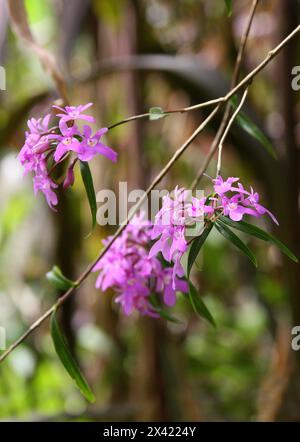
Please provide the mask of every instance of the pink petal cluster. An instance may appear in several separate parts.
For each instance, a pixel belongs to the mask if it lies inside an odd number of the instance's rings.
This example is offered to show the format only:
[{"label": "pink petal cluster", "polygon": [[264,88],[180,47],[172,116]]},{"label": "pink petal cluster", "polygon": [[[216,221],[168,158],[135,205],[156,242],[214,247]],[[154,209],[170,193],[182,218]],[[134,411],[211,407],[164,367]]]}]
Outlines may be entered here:
[{"label": "pink petal cluster", "polygon": [[172,281],[173,279],[173,289],[177,277],[183,277],[184,271],[181,263],[181,259],[188,249],[188,242],[186,236],[186,230],[188,226],[201,221],[211,219],[211,221],[221,215],[227,216],[234,221],[241,221],[245,215],[257,217],[267,214],[277,225],[278,222],[273,214],[267,209],[259,203],[259,194],[251,188],[250,192],[244,189],[243,185],[239,182],[239,178],[230,177],[225,180],[220,176],[213,180],[213,195],[201,198],[190,197],[190,193],[185,189],[176,187],[174,191],[174,196],[167,195],[163,199],[162,209],[157,213],[151,235],[152,239],[157,240],[153,245],[149,253],[151,259],[161,252],[165,260],[173,264]]},{"label": "pink petal cluster", "polygon": [[25,133],[26,137],[25,142],[20,152],[18,157],[26,173],[30,172],[34,172],[34,191],[36,195],[39,190],[44,194],[49,205],[53,210],[58,202],[57,196],[54,190],[58,186],[51,176],[51,172],[56,164],[66,159],[69,153],[73,153],[73,158],[69,163],[65,179],[63,184],[64,188],[71,186],[74,181],[74,174],[73,169],[78,159],[82,161],[89,161],[97,154],[103,155],[113,162],[117,162],[117,153],[109,147],[101,142],[101,137],[107,132],[108,128],[102,128],[92,135],[92,130],[90,126],[86,124],[81,131],[76,122],[80,120],[90,123],[95,122],[93,117],[84,113],[93,103],[89,103],[85,105],[60,107],[54,105],[53,108],[59,111],[56,115],[59,118],[58,127],[49,128],[50,118],[50,114],[43,118],[37,119],[32,118],[28,122],[29,131]]},{"label": "pink petal cluster", "polygon": [[244,189],[244,186],[239,182],[239,178],[229,177],[224,182],[223,177],[219,176],[213,180],[216,198],[212,198],[215,202],[215,211],[223,211],[224,214],[234,221],[241,221],[245,215],[248,215],[256,217],[260,217],[266,214],[278,225],[278,222],[274,215],[267,209],[258,202],[260,198],[258,193],[254,191],[252,187],[250,187],[250,192]]},{"label": "pink petal cluster", "polygon": [[26,174],[30,172],[34,173],[33,183],[34,185],[34,193],[37,194],[39,190],[45,195],[48,205],[53,209],[58,202],[57,196],[53,189],[57,188],[57,184],[50,177],[47,170],[47,160],[48,152],[52,149],[50,140],[48,135],[46,135],[49,130],[50,113],[43,118],[37,119],[33,118],[28,121],[28,125],[29,131],[26,132],[26,140],[18,156],[19,159],[24,168],[24,173]]},{"label": "pink petal cluster", "polygon": [[[135,309],[143,315],[157,317],[158,315],[150,301],[150,295],[156,294],[161,297],[162,301],[168,306],[174,305],[176,301],[176,291],[187,292],[188,288],[187,282],[176,277],[172,285],[172,268],[163,266],[162,262],[155,256],[149,256],[149,245],[151,241],[151,237],[152,225],[150,221],[144,220],[144,213],[133,218],[124,231],[116,240],[104,256],[95,267],[93,271],[100,272],[96,281],[96,287],[104,291],[110,288],[114,289],[117,294],[115,301],[120,304],[125,315],[130,315]],[[110,241],[111,237],[109,237],[103,241],[104,246]]]},{"label": "pink petal cluster", "polygon": [[186,237],[186,230],[188,226],[203,219],[204,215],[210,214],[214,211],[212,207],[206,204],[206,198],[199,199],[194,197],[189,201],[190,194],[186,189],[176,187],[174,191],[174,196],[166,195],[163,199],[163,204],[161,210],[157,213],[151,235],[151,239],[155,239],[159,238],[153,245],[148,256],[153,257],[161,252],[165,260],[173,263],[172,281],[173,287],[176,283],[176,278],[184,276],[184,270],[181,263],[181,259],[188,248],[188,243]]}]

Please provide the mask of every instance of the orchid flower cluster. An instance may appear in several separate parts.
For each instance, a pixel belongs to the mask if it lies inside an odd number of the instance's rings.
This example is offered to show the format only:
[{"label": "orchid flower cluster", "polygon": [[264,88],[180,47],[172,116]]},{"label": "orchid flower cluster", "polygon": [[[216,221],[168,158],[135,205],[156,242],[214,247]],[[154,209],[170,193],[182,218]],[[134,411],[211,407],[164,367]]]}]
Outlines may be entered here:
[{"label": "orchid flower cluster", "polygon": [[[88,162],[97,154],[103,155],[113,162],[117,162],[117,155],[115,151],[101,142],[101,137],[109,130],[106,128],[102,128],[93,134],[90,124],[95,122],[93,117],[84,113],[93,103],[89,103],[85,105],[75,106],[67,106],[63,108],[56,106],[52,106],[59,120],[58,125],[50,128],[51,113],[40,119],[31,118],[28,122],[28,130],[26,134],[25,142],[20,152],[18,157],[24,169],[25,173],[33,172],[34,176],[33,178],[34,192],[36,195],[40,191],[45,195],[48,205],[53,209],[58,204],[58,200],[55,190],[59,185],[53,177],[53,172],[57,164],[65,160],[72,154],[63,183],[63,187],[66,188],[73,185],[74,181],[74,167],[77,161]],[[86,122],[81,130],[77,123],[80,120]]]},{"label": "orchid flower cluster", "polygon": [[241,221],[244,215],[248,215],[256,217],[260,217],[266,214],[272,219],[275,224],[279,224],[274,215],[267,209],[259,203],[260,195],[251,188],[250,186],[250,192],[244,189],[244,186],[239,182],[239,178],[230,177],[224,181],[222,177],[220,176],[213,180],[214,184],[214,192],[216,197],[209,199],[216,202],[215,207],[215,211],[223,211],[224,214],[234,221]]},{"label": "orchid flower cluster", "polygon": [[[272,213],[259,203],[259,194],[252,189],[248,192],[240,182],[238,178],[231,177],[226,180],[219,176],[213,180],[213,194],[207,197],[197,198],[192,196],[188,190],[176,187],[171,197],[170,193],[164,197],[161,210],[157,213],[154,224],[144,218],[144,214],[135,216],[123,232],[115,241],[101,260],[96,265],[92,271],[100,272],[96,282],[96,287],[104,291],[110,288],[117,292],[116,302],[120,304],[125,314],[129,316],[135,309],[143,315],[155,317],[159,316],[151,300],[153,294],[158,295],[161,301],[168,307],[176,305],[176,292],[188,292],[189,288],[181,261],[183,255],[187,252],[189,247],[188,228],[198,223],[205,226],[208,222],[215,222],[222,214],[234,221],[241,221],[244,215],[259,217],[267,213],[277,225],[277,221]],[[103,241],[104,246],[110,242],[111,236]],[[150,247],[154,239],[154,244]]]},{"label": "orchid flower cluster", "polygon": [[239,178],[230,177],[225,180],[219,175],[217,178],[212,180],[213,184],[213,192],[211,196],[199,198],[193,197],[189,198],[190,192],[183,188],[179,189],[175,188],[173,198],[169,195],[164,197],[161,210],[157,213],[151,235],[151,239],[156,240],[150,251],[149,256],[154,257],[160,252],[166,261],[173,264],[172,278],[173,282],[173,288],[177,278],[183,276],[184,272],[181,262],[181,258],[188,251],[189,241],[187,237],[187,228],[200,222],[204,225],[208,223],[213,222],[223,215],[237,222],[242,220],[245,215],[260,217],[266,214],[278,225],[278,222],[273,214],[267,209],[259,203],[259,194],[252,189],[252,186],[248,192],[239,181]]},{"label": "orchid flower cluster", "polygon": [[[140,314],[155,317],[159,317],[157,310],[151,301],[154,294],[157,298],[158,304],[163,303],[167,306],[173,306],[176,302],[176,292],[188,292],[188,285],[186,281],[178,277],[172,278],[172,270],[171,266],[165,266],[163,262],[156,256],[149,256],[149,245],[151,241],[151,234],[153,226],[150,221],[144,219],[144,212],[139,215],[135,215],[124,231],[115,241],[104,256],[93,269],[94,272],[100,272],[96,281],[96,287],[104,291],[110,288],[114,290],[117,294],[115,301],[120,304],[125,315],[129,315],[136,309]],[[111,240],[110,236],[103,241],[104,246]]]},{"label": "orchid flower cluster", "polygon": [[[277,224],[277,220],[271,212],[259,203],[260,195],[251,188],[247,191],[238,178],[230,177],[225,180],[220,175],[212,180],[212,194],[200,198],[192,196],[189,190],[176,187],[173,193],[164,197],[162,207],[156,215],[153,223],[145,218],[143,213],[134,216],[121,235],[116,238],[103,257],[93,268],[93,272],[99,272],[95,287],[102,290],[113,289],[117,295],[115,301],[120,304],[126,316],[134,311],[153,317],[162,316],[162,307],[175,305],[177,292],[191,292],[181,260],[184,254],[188,253],[189,244],[203,233],[207,226],[215,224],[218,229],[219,217],[225,217],[234,222],[240,222],[245,215],[259,217],[266,214]],[[19,159],[26,173],[33,172],[34,192],[42,191],[50,207],[55,210],[58,200],[55,190],[59,184],[53,176],[53,172],[57,165],[67,159],[66,173],[59,179],[65,189],[74,184],[74,166],[79,161],[81,165],[88,168],[87,162],[99,154],[114,162],[118,161],[116,152],[101,142],[101,137],[107,132],[108,128],[102,128],[93,134],[91,124],[95,122],[93,117],[84,113],[93,103],[89,103],[85,105],[60,107],[53,105],[57,125],[50,127],[51,113],[42,118],[29,120],[25,142],[19,154]],[[188,227],[196,227],[196,236],[194,230],[192,237]],[[110,243],[112,236],[103,241],[104,246]],[[85,123],[82,128],[78,127],[80,121]],[[96,206],[95,200],[91,208]],[[81,173],[85,184],[84,174]]]}]

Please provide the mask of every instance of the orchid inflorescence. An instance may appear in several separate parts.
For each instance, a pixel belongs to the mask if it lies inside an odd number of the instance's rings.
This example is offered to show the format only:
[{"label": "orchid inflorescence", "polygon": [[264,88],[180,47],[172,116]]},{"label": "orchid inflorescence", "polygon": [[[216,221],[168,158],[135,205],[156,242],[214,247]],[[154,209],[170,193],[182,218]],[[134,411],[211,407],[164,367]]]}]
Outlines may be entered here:
[{"label": "orchid inflorescence", "polygon": [[[233,239],[233,243],[248,255],[253,261],[251,252],[228,228],[227,224],[266,240],[270,240],[293,259],[295,258],[282,243],[261,231],[259,234],[243,221],[244,216],[260,217],[267,214],[277,225],[276,217],[259,202],[259,194],[251,188],[247,191],[238,178],[231,177],[224,179],[219,174],[215,179],[211,179],[211,194],[199,198],[186,189],[176,187],[173,193],[164,196],[161,208],[155,217],[154,222],[147,220],[142,212],[134,216],[124,230],[111,244],[103,257],[91,268],[95,272],[99,272],[95,286],[103,291],[111,289],[117,294],[115,301],[120,305],[126,316],[137,310],[140,314],[155,317],[166,315],[164,306],[169,307],[176,305],[176,292],[191,293],[190,268],[202,245],[201,236],[205,240],[213,225],[228,239]],[[26,173],[33,172],[34,190],[35,194],[40,190],[45,196],[50,207],[54,208],[58,202],[55,190],[59,186],[52,173],[58,163],[68,160],[66,171],[62,180],[64,189],[74,184],[74,167],[77,161],[84,165],[98,154],[103,155],[113,162],[117,160],[117,153],[100,141],[108,129],[103,127],[93,135],[90,124],[95,122],[93,117],[84,113],[93,103],[89,103],[85,105],[60,107],[54,106],[58,126],[50,127],[51,114],[42,118],[29,120],[25,143],[18,155]],[[188,271],[182,266],[182,257],[188,254]],[[102,242],[105,248],[113,237],[109,237]],[[196,227],[196,234],[191,235],[190,227]],[[80,120],[85,123],[81,129],[78,124]],[[190,259],[191,250],[194,257]]]},{"label": "orchid inflorescence", "polygon": [[[183,256],[189,249],[188,228],[192,225],[199,223],[205,227],[208,223],[214,223],[222,214],[234,221],[241,221],[244,215],[259,217],[267,213],[276,224],[278,223],[274,215],[259,203],[259,194],[252,189],[247,192],[237,178],[229,178],[225,181],[219,176],[213,180],[213,196],[199,198],[193,197],[189,198],[190,192],[183,188],[176,187],[172,196],[168,195],[164,196],[161,210],[157,213],[154,223],[144,219],[143,215],[133,218],[121,236],[116,240],[103,258],[95,267],[93,271],[101,271],[95,285],[103,291],[112,288],[118,293],[116,302],[120,303],[126,316],[136,309],[143,315],[158,316],[155,308],[151,303],[151,297],[154,293],[168,308],[176,303],[176,292],[188,293],[188,286],[181,260]],[[104,246],[110,241],[110,236],[103,242]],[[152,240],[156,240],[150,249]]]},{"label": "orchid inflorescence", "polygon": [[167,262],[173,262],[173,278],[177,276],[183,276],[184,272],[181,263],[182,256],[187,252],[189,243],[186,233],[188,227],[199,222],[206,224],[213,222],[222,215],[229,217],[232,221],[241,221],[245,215],[257,217],[268,214],[275,223],[279,224],[272,213],[259,203],[259,194],[251,188],[250,192],[244,189],[244,186],[239,182],[239,178],[230,177],[225,181],[219,176],[213,180],[213,193],[211,196],[199,198],[193,197],[189,200],[190,192],[183,188],[179,189],[176,187],[173,198],[168,195],[163,198],[163,206],[156,216],[151,236],[152,239],[160,238],[154,243],[150,251],[150,256],[154,256],[160,251]]},{"label": "orchid inflorescence", "polygon": [[[117,238],[101,261],[95,267],[92,271],[100,271],[99,275],[96,281],[96,288],[100,288],[104,291],[111,287],[117,293],[116,302],[120,304],[125,314],[129,315],[134,309],[139,311],[141,314],[155,317],[159,316],[151,302],[153,293],[160,298],[156,301],[163,301],[166,306],[173,306],[176,301],[176,291],[187,292],[188,288],[187,282],[177,277],[172,278],[172,270],[171,266],[165,266],[163,262],[156,256],[149,256],[149,246],[151,239],[152,225],[150,221],[144,219],[144,215],[142,212],[139,216],[135,215],[122,234]],[[109,237],[103,241],[104,246],[110,241],[111,237]]]},{"label": "orchid inflorescence", "polygon": [[[56,113],[56,116],[59,120],[57,126],[50,127],[51,113],[40,119],[31,118],[28,122],[29,131],[26,132],[26,137],[25,142],[18,156],[20,161],[24,168],[26,175],[29,171],[34,173],[33,181],[35,195],[40,191],[45,195],[48,205],[53,209],[58,203],[58,199],[54,190],[59,186],[53,176],[53,172],[56,165],[68,159],[68,166],[65,178],[63,182],[63,187],[66,188],[73,185],[74,181],[74,167],[77,161],[87,162],[92,159],[95,155],[100,154],[115,162],[117,161],[117,155],[115,151],[103,144],[100,140],[103,135],[107,132],[108,128],[103,128],[92,134],[92,129],[90,123],[96,122],[93,117],[84,113],[93,103],[89,103],[85,105],[60,107],[58,106],[52,106]],[[77,123],[80,120],[89,123],[84,125],[81,130]],[[73,155],[69,160],[69,154]]]}]

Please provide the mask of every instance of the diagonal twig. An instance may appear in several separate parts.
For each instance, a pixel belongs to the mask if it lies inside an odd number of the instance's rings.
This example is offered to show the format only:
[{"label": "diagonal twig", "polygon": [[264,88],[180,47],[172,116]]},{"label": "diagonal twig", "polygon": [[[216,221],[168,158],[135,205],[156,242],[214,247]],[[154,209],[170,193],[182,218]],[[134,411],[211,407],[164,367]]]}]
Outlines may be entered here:
[{"label": "diagonal twig", "polygon": [[223,145],[225,139],[235,119],[242,107],[244,103],[248,93],[248,88],[246,88],[243,95],[241,100],[238,106],[234,112],[228,123],[220,140],[218,147],[218,155],[217,170],[216,177],[220,174],[221,168],[222,153]]},{"label": "diagonal twig", "polygon": [[54,83],[58,93],[63,100],[66,105],[68,102],[66,90],[66,83],[62,73],[58,67],[54,56],[46,49],[38,44],[34,38],[30,29],[24,3],[24,0],[7,0],[9,15],[13,30],[20,38],[32,51],[36,53],[42,65],[46,71],[48,71]]},{"label": "diagonal twig", "polygon": [[[204,161],[199,170],[196,177],[192,183],[191,188],[195,189],[199,183],[202,177],[215,153],[218,147],[221,138],[230,117],[230,111],[231,107],[229,102],[227,102],[222,120],[220,126],[214,139],[207,157]],[[241,39],[232,77],[230,89],[233,89],[237,84],[241,68],[241,65],[250,31],[255,13],[259,0],[253,0],[247,23],[243,34]]]}]

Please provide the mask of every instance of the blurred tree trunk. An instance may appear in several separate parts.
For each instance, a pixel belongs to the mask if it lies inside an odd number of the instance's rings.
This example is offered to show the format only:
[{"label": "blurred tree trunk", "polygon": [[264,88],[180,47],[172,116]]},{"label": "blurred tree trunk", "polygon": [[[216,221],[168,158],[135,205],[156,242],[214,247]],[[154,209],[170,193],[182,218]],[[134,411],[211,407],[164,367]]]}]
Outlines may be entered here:
[{"label": "blurred tree trunk", "polygon": [[[136,406],[137,412],[135,418],[139,419],[143,409],[143,417],[150,420],[155,418],[162,419],[165,415],[162,397],[163,393],[163,387],[159,387],[157,383],[160,371],[160,351],[159,344],[162,340],[162,333],[158,331],[159,324],[155,321],[142,318],[138,325],[140,340],[136,355],[137,361],[137,367],[133,371],[132,381],[128,384],[123,362],[126,355],[126,349],[119,321],[119,316],[111,309],[111,297],[107,293],[101,300],[101,312],[99,311],[100,322],[102,326],[113,339],[117,347],[117,362],[115,358],[109,363],[117,366],[118,376],[114,368],[115,375],[111,390],[110,400],[112,404],[117,401],[122,402],[129,400]],[[121,20],[117,30],[108,26],[105,21],[100,23],[100,35],[98,47],[99,58],[133,55],[139,52],[138,43],[138,33],[144,31],[138,27],[138,6],[137,2],[129,0],[122,4]],[[126,177],[129,191],[133,189],[144,189],[148,183],[149,165],[146,161],[143,149],[143,124],[139,121],[134,121],[125,128],[120,145],[124,148],[120,162],[124,168],[122,172]],[[127,116],[142,113],[142,99],[141,74],[136,71],[126,73],[120,73],[118,79],[122,86],[121,97],[124,101]],[[110,93],[105,89],[105,80],[98,84],[98,97],[102,107],[101,112],[107,115],[105,108],[110,105]],[[148,410],[144,413],[145,404],[152,404],[155,402],[155,413]],[[98,176],[95,180],[101,189],[107,184],[103,183],[103,177]],[[106,46],[102,46],[101,41],[109,42]],[[138,376],[137,371],[141,368],[142,376]],[[117,180],[115,179],[115,190],[117,195]],[[105,370],[110,370],[109,366]]]},{"label": "blurred tree trunk", "polygon": [[[136,367],[131,380],[131,391],[133,403],[138,404],[135,419],[139,421],[164,421],[182,418],[182,413],[180,397],[186,404],[189,399],[189,395],[183,396],[182,391],[182,386],[186,387],[186,382],[179,381],[186,376],[180,371],[185,369],[184,364],[178,364],[178,355],[184,360],[181,350],[168,330],[166,321],[151,318],[141,317],[138,325],[139,331],[138,346],[136,360]],[[149,184],[151,165],[145,155],[143,129],[145,124],[138,120],[133,124],[132,137],[128,161],[130,168],[128,175],[130,179],[129,187],[145,189]],[[129,0],[127,12],[127,28],[124,33],[123,42],[127,41],[127,49],[123,55],[142,54],[144,49],[143,44],[147,25],[144,16],[144,12],[139,1],[135,0]],[[145,83],[145,74],[138,71],[134,71],[128,74],[128,106],[129,114],[138,114],[146,111],[142,107],[142,95],[146,95],[141,85]],[[184,414],[188,416],[189,412]]]},{"label": "blurred tree trunk", "polygon": [[[95,307],[95,319],[100,328],[109,336],[112,341],[116,351],[112,351],[108,358],[101,358],[98,362],[102,379],[108,379],[110,384],[110,391],[109,402],[111,406],[122,404],[127,402],[127,375],[124,369],[124,359],[126,355],[126,348],[122,333],[118,313],[112,307],[113,291],[109,290],[105,293],[100,295],[97,289]],[[118,48],[110,44],[113,39],[117,39],[114,33],[116,29],[106,24],[106,18],[95,12],[90,11],[88,27],[94,42],[95,60],[100,61],[117,55]],[[95,103],[100,122],[100,126],[104,125],[101,122],[107,122],[110,117],[109,111],[111,96],[111,92],[109,88],[109,82],[105,79],[100,79],[91,84],[91,96],[96,97],[92,99]],[[94,184],[96,192],[101,189],[108,189],[112,188],[117,195],[116,179],[114,165],[107,165],[107,158],[95,157],[93,170]],[[97,240],[100,246],[101,240],[111,234],[110,226],[101,226]],[[103,0],[98,0],[99,5]],[[103,42],[108,43],[103,46]]]},{"label": "blurred tree trunk", "polygon": [[[56,231],[55,258],[55,262],[61,269],[63,274],[72,279],[76,279],[76,269],[77,257],[79,256],[81,232],[80,231],[80,211],[78,208],[80,203],[74,195],[67,193],[60,188],[58,192],[59,204],[59,208],[58,212],[54,214]],[[62,325],[72,352],[75,353],[75,346],[76,336],[72,324],[72,320],[76,306],[75,296],[71,296],[63,306],[61,315],[62,321]]]},{"label": "blurred tree trunk", "polygon": [[[296,255],[300,258],[299,196],[300,174],[300,162],[298,141],[296,137],[296,125],[297,121],[296,108],[297,93],[292,88],[291,82],[292,78],[291,73],[293,66],[298,64],[297,49],[299,45],[299,38],[291,41],[283,51],[278,60],[280,76],[279,81],[278,96],[285,124],[285,129],[283,141],[285,147],[285,151],[282,163],[283,176],[277,178],[282,182],[285,192],[286,209],[281,218],[281,232],[284,239]],[[292,362],[292,372],[277,418],[283,420],[300,419],[300,352],[291,352]],[[292,326],[300,325],[300,276],[299,267],[285,258],[284,262],[286,281],[286,285],[289,291],[292,322]],[[283,39],[298,24],[299,6],[294,0],[278,1],[279,38]]]},{"label": "blurred tree trunk", "polygon": [[[123,336],[119,314],[112,310],[112,301],[113,293],[107,293],[99,300],[98,321],[106,332],[113,340],[117,350],[105,368],[106,372],[114,373],[110,377],[112,381],[110,399],[111,404],[126,402],[131,398],[128,388],[128,380],[124,365],[124,360],[126,356],[126,346]],[[95,41],[97,58],[101,60],[111,58],[135,54],[137,50],[136,19],[136,12],[132,1],[127,1],[122,4],[120,15],[117,20],[119,26],[110,26],[104,18],[102,22],[100,15],[97,23]],[[119,160],[128,184],[128,191],[139,188],[144,188],[147,182],[148,170],[145,166],[142,143],[142,125],[134,120],[125,130],[119,145],[123,150]],[[120,73],[116,84],[123,84],[118,99],[124,107],[126,115],[133,115],[141,112],[141,104],[140,75],[137,71],[128,73]],[[107,121],[112,99],[111,82],[104,80],[95,83],[95,90],[100,104],[99,111],[100,116]],[[102,162],[99,158],[95,173],[95,185],[97,189],[114,187],[115,194],[118,195],[118,180],[119,176],[115,170],[109,175],[97,172],[99,170],[103,172]],[[102,227],[103,237],[111,234],[110,228]],[[117,80],[112,79],[112,85]],[[103,45],[104,40],[107,44]],[[122,105],[122,113],[124,112]]]},{"label": "blurred tree trunk", "polygon": [[[136,364],[131,375],[129,387],[126,383],[123,360],[126,355],[126,351],[120,329],[119,319],[117,315],[111,311],[111,298],[106,296],[102,303],[103,310],[101,316],[105,316],[105,327],[110,332],[118,346],[119,357],[119,376],[112,388],[111,402],[118,400],[123,402],[126,398],[134,404],[136,409],[135,420],[163,420],[167,418],[166,405],[166,389],[163,366],[164,354],[162,349],[166,347],[166,325],[150,318],[141,318],[137,324],[139,338],[136,354]],[[115,33],[103,23],[105,39],[100,39],[111,43],[105,48],[101,47],[101,40],[99,47],[101,57],[112,57],[138,54],[140,50],[139,41],[143,41],[144,30],[139,19],[141,13],[139,2],[128,0],[122,7],[121,21]],[[147,161],[144,151],[144,124],[140,121],[133,121],[127,127],[122,138],[123,151],[120,160],[125,169],[123,172],[127,178],[128,191],[135,189],[144,189],[148,185],[151,165]],[[135,70],[130,72],[119,74],[118,81],[122,81],[122,88],[125,92],[123,98],[127,115],[143,113],[142,102],[144,91],[142,87],[144,75]],[[103,84],[99,86],[99,94],[105,95]],[[127,385],[129,389],[129,396],[127,396]]]},{"label": "blurred tree trunk", "polygon": [[[63,274],[72,280],[77,278],[76,264],[80,255],[81,239],[80,201],[72,191],[66,193],[61,187],[58,191],[59,207],[58,212],[54,214],[54,219],[56,230],[55,255],[55,262],[61,269]],[[55,7],[57,18],[61,31],[59,35],[59,45],[60,51],[59,62],[61,66],[67,67],[69,63],[74,42],[80,31],[80,26],[81,22],[85,16],[86,4],[88,0],[81,1],[77,0],[73,3],[72,7],[64,0],[57,0]],[[71,296],[64,305],[61,312],[62,324],[65,333],[71,350],[75,357],[76,335],[72,325],[72,319],[74,315],[76,307],[76,296]],[[59,173],[63,172],[62,166]]]},{"label": "blurred tree trunk", "polygon": [[[140,335],[136,358],[137,364],[131,380],[131,396],[133,403],[137,403],[136,420],[165,420],[167,415],[165,404],[165,387],[163,378],[162,361],[163,355],[161,349],[166,339],[165,325],[150,318],[141,318],[138,324]],[[129,169],[126,174],[129,178],[128,189],[145,189],[148,184],[148,178],[151,165],[147,161],[144,154],[143,131],[144,123],[138,120],[133,122],[130,133],[131,135],[128,141],[128,155],[126,163]],[[138,43],[141,39],[144,31],[140,25],[139,17],[140,11],[138,2],[134,0],[128,0],[127,5],[122,39],[123,47],[122,55],[130,55],[139,54],[141,48]],[[126,74],[127,94],[127,108],[130,115],[142,113],[143,74],[136,70]]]}]

